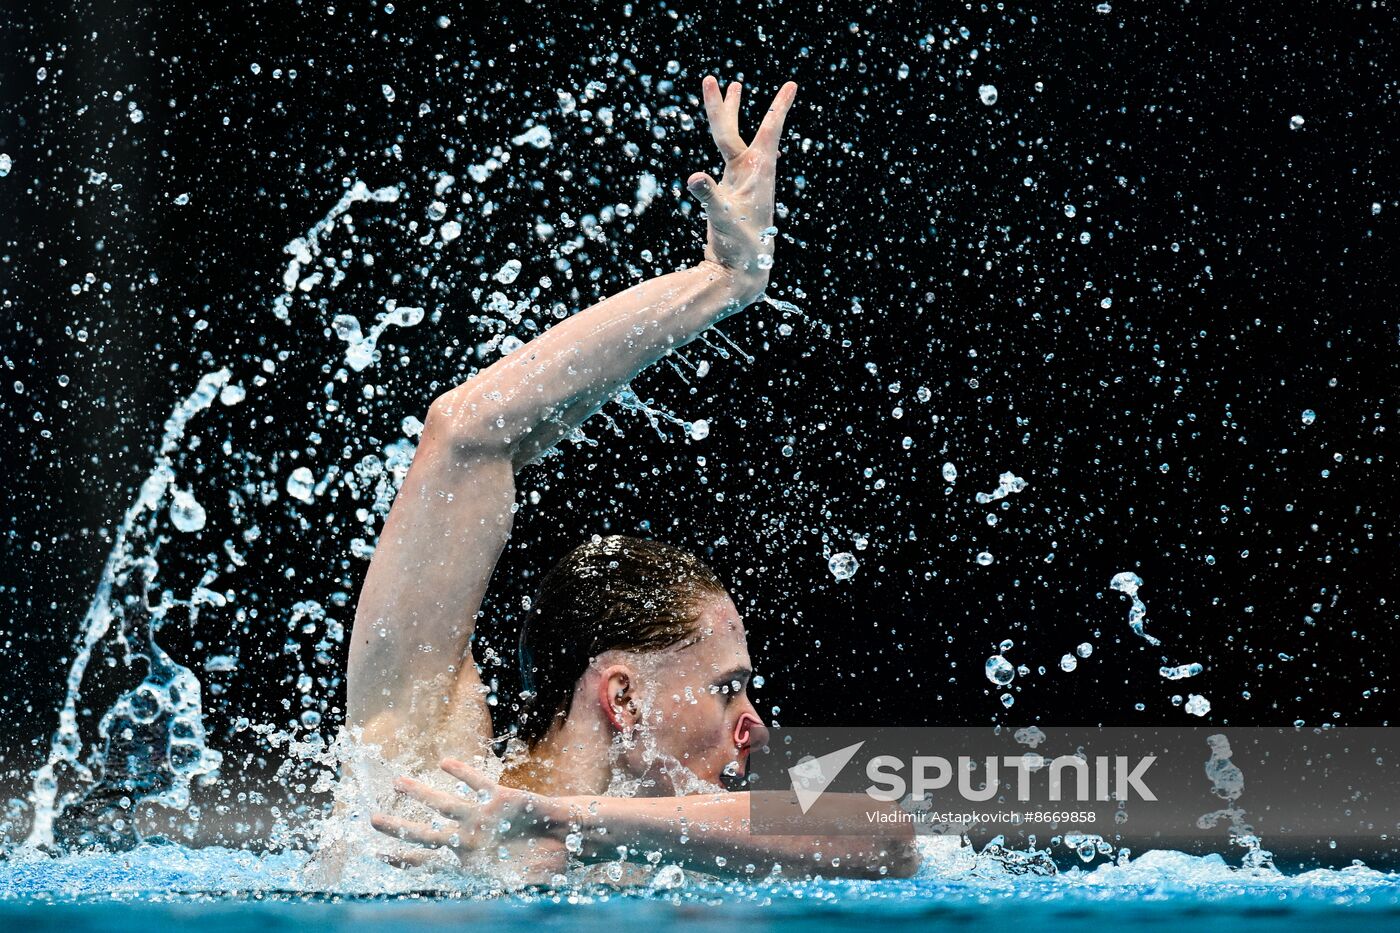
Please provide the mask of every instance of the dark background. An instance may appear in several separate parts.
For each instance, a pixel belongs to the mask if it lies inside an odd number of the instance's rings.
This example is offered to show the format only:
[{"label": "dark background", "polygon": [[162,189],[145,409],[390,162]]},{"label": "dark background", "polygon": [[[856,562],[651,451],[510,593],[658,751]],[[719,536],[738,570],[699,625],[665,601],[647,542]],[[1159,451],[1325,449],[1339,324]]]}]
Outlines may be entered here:
[{"label": "dark background", "polygon": [[[0,761],[10,793],[22,794],[52,730],[72,644],[120,518],[150,470],[164,419],[205,373],[227,365],[249,398],[196,417],[175,468],[210,516],[203,532],[180,534],[162,519],[159,586],[182,600],[210,567],[236,599],[189,625],[173,614],[157,640],[196,671],[214,653],[238,656],[236,673],[201,673],[211,744],[229,754],[225,773],[257,775],[268,750],[234,721],[288,725],[305,706],[338,720],[344,645],[315,659],[327,628],[292,620],[294,603],[313,599],[347,627],[366,562],[349,554],[364,529],[345,491],[303,505],[281,492],[292,467],[349,466],[403,435],[399,423],[484,362],[469,351],[493,332],[474,319],[491,290],[535,300],[518,337],[639,280],[699,260],[704,223],[677,186],[691,171],[720,169],[696,98],[705,73],[746,82],[745,132],[784,79],[801,84],[780,161],[781,241],[770,294],[800,306],[806,319],[760,304],[721,328],[753,361],[696,344],[686,354],[713,367],[689,386],[664,364],[636,380],[639,395],[712,429],[702,442],[610,406],[623,438],[595,417],[584,445],[522,474],[515,537],[494,579],[477,645],[509,723],[517,624],[539,574],[591,533],[644,533],[698,551],[734,586],[759,672],[758,708],[787,724],[1388,724],[1395,716],[1395,542],[1397,98],[1393,13],[1367,4],[1143,6],[918,4],[810,7],[748,0],[695,7],[643,4],[362,5],[358,3],[22,6],[0,14],[0,147],[15,163],[0,185],[1,418],[8,507],[0,516]],[[327,213],[350,180],[403,187],[397,204],[362,206],[322,243],[347,277],[297,300],[288,323],[273,316],[289,243]],[[345,345],[327,329],[334,314],[353,313],[366,328],[386,298],[429,309],[428,322],[384,334],[380,363],[337,382]],[[557,269],[565,224],[634,198],[643,171],[663,188],[646,212],[607,222]],[[85,683],[91,714],[133,681],[110,638]],[[440,172],[458,178],[444,199],[464,228],[456,242],[419,244]],[[1128,600],[1107,586],[1124,569],[1140,574],[1156,649],[1128,630]],[[1018,675],[1008,711],[982,668],[1004,638]],[[1030,486],[991,507],[973,501],[1009,469]],[[833,580],[826,558],[844,550],[861,562],[853,580]],[[533,121],[550,127],[549,149],[510,144]],[[1157,668],[1198,661],[1206,671],[1190,681],[1166,682]],[[511,162],[478,184],[465,171],[495,152]],[[1191,692],[1212,702],[1204,721],[1171,702]],[[1095,650],[1069,674],[1057,662],[1082,641]],[[508,258],[524,263],[513,286],[489,280]],[[939,471],[947,460],[961,473],[950,491]],[[226,539],[248,560],[229,571]],[[259,481],[281,497],[259,504]]]}]

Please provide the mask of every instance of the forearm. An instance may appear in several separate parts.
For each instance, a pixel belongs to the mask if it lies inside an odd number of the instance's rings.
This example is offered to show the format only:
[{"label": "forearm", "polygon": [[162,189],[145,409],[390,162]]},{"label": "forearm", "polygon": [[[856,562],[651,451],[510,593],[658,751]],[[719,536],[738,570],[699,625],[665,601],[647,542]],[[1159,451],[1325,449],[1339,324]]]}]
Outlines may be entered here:
[{"label": "forearm", "polygon": [[562,840],[568,834],[577,833],[583,859],[617,858],[619,845],[642,851],[662,851],[665,859],[683,864],[686,868],[713,873],[742,872],[751,864],[755,873],[767,874],[776,867],[791,875],[821,874],[851,877],[909,876],[917,869],[918,857],[911,830],[897,828],[888,833],[865,835],[775,835],[753,833],[750,822],[750,799],[747,793],[645,798],[597,797],[557,798],[557,810],[549,819],[550,832]]},{"label": "forearm", "polygon": [[712,326],[752,302],[762,292],[764,281],[707,261],[636,285],[563,321],[437,400],[432,415],[468,443],[507,449],[516,465],[526,463],[569,433],[628,381],[674,348],[685,345]]}]

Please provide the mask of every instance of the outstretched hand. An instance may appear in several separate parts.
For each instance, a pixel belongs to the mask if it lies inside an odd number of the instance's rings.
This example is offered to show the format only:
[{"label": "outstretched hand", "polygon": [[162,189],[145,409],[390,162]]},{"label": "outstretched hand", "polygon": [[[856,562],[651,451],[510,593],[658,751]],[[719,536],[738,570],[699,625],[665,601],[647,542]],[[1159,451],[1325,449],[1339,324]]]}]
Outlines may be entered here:
[{"label": "outstretched hand", "polygon": [[777,231],[773,228],[776,164],[784,121],[796,94],[797,85],[789,80],[778,92],[752,141],[747,144],[740,135],[738,119],[743,85],[733,82],[722,97],[717,79],[708,75],[702,82],[703,96],[713,138],[726,164],[720,183],[704,172],[696,172],[688,178],[687,188],[704,204],[708,225],[705,259],[733,271],[758,296],[767,285]]},{"label": "outstretched hand", "polygon": [[503,786],[493,781],[482,772],[460,761],[448,758],[441,762],[442,769],[468,786],[470,794],[461,795],[439,790],[423,782],[405,776],[394,780],[395,790],[432,808],[448,820],[429,822],[413,821],[382,813],[373,814],[371,824],[376,830],[402,840],[434,848],[449,848],[463,861],[476,852],[514,839],[547,837],[554,815],[549,799],[530,792]]}]

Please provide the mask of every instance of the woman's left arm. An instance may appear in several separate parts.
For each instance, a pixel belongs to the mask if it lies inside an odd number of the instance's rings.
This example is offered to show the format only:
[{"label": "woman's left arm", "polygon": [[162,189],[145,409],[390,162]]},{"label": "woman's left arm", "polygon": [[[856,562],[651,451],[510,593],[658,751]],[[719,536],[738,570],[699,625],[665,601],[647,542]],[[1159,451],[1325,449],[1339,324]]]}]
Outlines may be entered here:
[{"label": "woman's left arm", "polygon": [[[869,878],[912,876],[921,861],[911,826],[905,822],[880,822],[880,831],[821,834],[759,834],[751,829],[751,796],[748,792],[641,798],[594,796],[550,797],[496,784],[479,771],[460,761],[446,758],[441,767],[475,791],[471,796],[454,795],[405,776],[395,781],[396,790],[431,807],[454,823],[445,826],[406,820],[384,814],[373,815],[372,826],[390,836],[427,846],[452,848],[462,857],[509,839],[533,839],[556,845],[562,843],[584,860],[617,859],[620,845],[637,852],[662,851],[664,859],[701,872],[728,874],[753,872],[764,876],[777,867],[790,875]],[[850,798],[846,827],[868,822],[864,814],[878,805],[861,795],[831,795]],[[776,793],[768,805],[784,805]]]}]

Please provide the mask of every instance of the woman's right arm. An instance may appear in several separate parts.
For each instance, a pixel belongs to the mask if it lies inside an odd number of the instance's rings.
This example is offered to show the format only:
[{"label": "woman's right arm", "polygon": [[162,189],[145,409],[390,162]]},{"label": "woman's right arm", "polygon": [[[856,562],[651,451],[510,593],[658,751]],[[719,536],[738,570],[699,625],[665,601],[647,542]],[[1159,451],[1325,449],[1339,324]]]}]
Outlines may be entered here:
[{"label": "woman's right arm", "polygon": [[437,399],[431,406],[415,458],[387,519],[357,603],[347,676],[347,723],[391,759],[406,754],[427,763],[491,739],[489,711],[470,647],[477,614],[492,572],[510,534],[515,508],[514,471],[557,443],[643,369],[757,299],[766,288],[774,245],[772,231],[776,162],[784,119],[797,89],[791,81],[782,87],[751,144],[743,142],[738,129],[739,84],[722,97],[714,77],[702,82],[713,137],[726,163],[721,183],[698,171],[689,178],[689,190],[704,204],[709,231],[703,262],[641,283],[568,318]]},{"label": "woman's right arm", "polygon": [[643,282],[559,323],[442,397],[437,404],[444,419],[487,431],[482,440],[510,449],[517,467],[531,461],[565,437],[631,379],[672,350],[684,346],[706,330],[760,298],[768,283],[776,237],[773,224],[777,154],[785,118],[796,94],[796,85],[790,81],[780,89],[752,142],[745,144],[738,131],[738,111],[742,88],[736,81],[722,98],[716,79],[707,76],[701,85],[713,137],[726,163],[721,182],[700,171],[689,176],[688,189],[704,204],[708,239],[703,262]]}]

